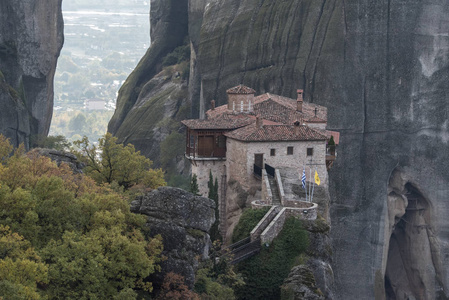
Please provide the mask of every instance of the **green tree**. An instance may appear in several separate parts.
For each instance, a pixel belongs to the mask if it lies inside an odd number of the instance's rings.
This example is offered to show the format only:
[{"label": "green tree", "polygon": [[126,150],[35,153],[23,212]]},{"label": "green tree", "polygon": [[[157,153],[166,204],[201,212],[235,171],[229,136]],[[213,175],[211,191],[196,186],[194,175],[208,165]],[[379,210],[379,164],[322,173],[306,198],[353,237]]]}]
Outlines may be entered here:
[{"label": "green tree", "polygon": [[78,299],[90,299],[94,296],[104,299],[112,299],[120,291],[132,288],[140,288],[149,292],[153,289],[150,283],[144,283],[143,279],[158,269],[156,265],[161,247],[161,239],[153,239],[153,254],[148,256],[148,245],[139,231],[127,233],[120,226],[124,222],[116,219],[121,218],[120,214],[100,213],[102,218],[111,219],[103,221],[117,223],[117,225],[107,226],[100,226],[84,235],[76,232],[66,232],[60,241],[51,241],[42,251],[42,255],[49,265],[49,277],[50,281],[48,291],[49,298]]},{"label": "green tree", "polygon": [[219,240],[221,241],[221,236],[219,230],[219,211],[218,190],[218,181],[216,177],[214,182],[214,179],[211,170],[210,171],[209,175],[208,188],[208,198],[214,200],[215,206],[215,221],[210,230],[210,236],[212,241]]},{"label": "green tree", "polygon": [[69,122],[69,126],[68,124],[69,129],[75,132],[80,133],[84,132],[87,126],[87,121],[86,116],[82,113],[78,113],[77,115],[72,118]]},{"label": "green tree", "polygon": [[44,148],[53,149],[61,151],[68,151],[71,146],[71,143],[67,140],[65,136],[61,135],[56,135],[58,136],[40,136],[37,138],[36,145],[37,147]]},{"label": "green tree", "polygon": [[212,299],[216,300],[227,299],[231,300],[236,298],[234,294],[234,288],[240,287],[245,284],[242,278],[241,274],[236,273],[234,267],[231,263],[232,259],[232,255],[228,254],[223,256],[222,245],[220,241],[216,240],[212,244],[210,251],[210,259],[202,262],[201,266],[196,273],[194,290],[199,294],[200,294],[202,299]]},{"label": "green tree", "polygon": [[59,166],[46,157],[39,156],[37,151],[23,152],[23,145],[11,155],[12,148],[7,140],[0,135],[0,154],[4,157],[0,164],[0,298],[11,299],[40,299],[40,294],[49,299],[135,299],[133,288],[151,292],[152,285],[145,279],[158,269],[158,264],[161,258],[162,242],[160,237],[145,240],[143,233],[146,220],[144,216],[131,213],[127,194],[116,192],[106,185],[97,185],[94,180],[83,174],[74,174],[68,165],[63,163]]},{"label": "green tree", "polygon": [[245,286],[236,287],[235,292],[239,299],[280,299],[280,287],[299,257],[306,251],[309,243],[308,235],[307,231],[303,229],[301,220],[292,217],[288,217],[282,230],[276,239],[272,243],[269,248],[263,247],[259,254],[244,261],[238,264],[238,270],[244,277],[246,282]]},{"label": "green tree", "polygon": [[335,142],[333,137],[332,135],[328,142],[328,146],[330,154],[335,155],[335,151],[336,147]]},{"label": "green tree", "polygon": [[85,137],[80,141],[73,142],[80,150],[78,156],[86,165],[85,172],[95,180],[98,184],[115,182],[127,189],[136,185],[141,184],[149,188],[157,188],[166,184],[163,178],[163,171],[160,169],[151,169],[152,161],[140,154],[140,151],[135,151],[133,144],[124,145],[117,142],[117,138],[113,136],[108,132],[104,137],[99,139],[98,146],[91,145],[87,137]]},{"label": "green tree", "polygon": [[36,286],[39,284],[44,284],[48,283],[48,268],[46,264],[42,262],[40,258],[31,246],[30,242],[26,241],[23,237],[16,233],[11,232],[8,226],[0,225],[0,299],[33,299],[42,299]]},{"label": "green tree", "polygon": [[199,189],[197,179],[197,175],[195,174],[194,173],[191,179],[190,185],[190,189],[189,191],[195,195],[199,196]]}]

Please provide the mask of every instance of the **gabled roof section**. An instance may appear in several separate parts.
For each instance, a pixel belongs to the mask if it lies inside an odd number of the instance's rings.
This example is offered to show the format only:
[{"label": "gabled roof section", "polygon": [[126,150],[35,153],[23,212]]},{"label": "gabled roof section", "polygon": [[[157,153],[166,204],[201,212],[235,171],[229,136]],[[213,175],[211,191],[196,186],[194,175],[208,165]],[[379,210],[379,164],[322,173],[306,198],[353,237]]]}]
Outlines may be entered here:
[{"label": "gabled roof section", "polygon": [[[267,93],[254,97],[253,114],[260,115],[263,119],[282,124],[289,125],[293,124],[295,121],[299,121],[301,124],[305,122],[310,123],[327,123],[327,108],[313,103],[303,102],[302,107],[302,111],[297,111],[297,100],[281,96]],[[210,119],[216,118],[223,114],[240,114],[237,112],[233,112],[229,110],[227,105],[223,105],[209,110],[206,113],[207,118]],[[236,92],[240,91],[244,91],[247,87],[239,85],[239,86],[229,89]],[[248,88],[252,93],[254,90]]]},{"label": "gabled roof section", "polygon": [[316,116],[313,117],[305,121],[308,123],[326,123],[326,120],[320,118]]},{"label": "gabled roof section", "polygon": [[216,117],[203,120],[198,119],[194,119],[184,120],[180,122],[190,129],[198,130],[203,129],[221,129],[230,130],[246,126],[250,124],[255,122],[255,118],[249,116],[245,114],[237,114],[225,113]]},{"label": "gabled roof section", "polygon": [[279,123],[286,124],[290,125],[297,121],[302,122],[304,115],[301,113],[277,102],[270,98],[266,99],[268,100],[254,103],[254,113],[261,116],[264,119]]},{"label": "gabled roof section", "polygon": [[292,125],[265,125],[258,127],[254,124],[226,133],[225,136],[232,139],[248,142],[265,142],[288,141],[322,141],[326,140],[326,136],[315,130],[307,126],[302,125],[298,126]]},{"label": "gabled roof section", "polygon": [[234,87],[227,90],[226,93],[231,94],[255,94],[256,92],[255,90],[251,88],[241,84],[239,85]]}]

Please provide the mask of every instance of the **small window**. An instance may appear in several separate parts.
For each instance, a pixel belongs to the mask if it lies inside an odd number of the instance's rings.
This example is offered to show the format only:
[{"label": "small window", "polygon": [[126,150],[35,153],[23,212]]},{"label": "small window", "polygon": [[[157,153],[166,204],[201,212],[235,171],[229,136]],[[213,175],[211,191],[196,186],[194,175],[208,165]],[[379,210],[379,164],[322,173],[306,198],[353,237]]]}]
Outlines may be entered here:
[{"label": "small window", "polygon": [[313,148],[307,148],[307,156],[313,156]]},{"label": "small window", "polygon": [[288,148],[287,146],[287,155],[293,155],[293,146],[289,146]]},{"label": "small window", "polygon": [[276,153],[275,149],[270,149],[270,156],[275,156],[275,151]]}]

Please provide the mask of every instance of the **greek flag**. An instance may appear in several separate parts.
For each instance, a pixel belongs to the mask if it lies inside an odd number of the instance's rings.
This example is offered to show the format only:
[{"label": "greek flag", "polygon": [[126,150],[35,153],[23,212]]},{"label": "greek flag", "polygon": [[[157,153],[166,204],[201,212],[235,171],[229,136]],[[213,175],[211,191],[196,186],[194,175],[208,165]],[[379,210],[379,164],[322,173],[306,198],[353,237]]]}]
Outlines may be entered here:
[{"label": "greek flag", "polygon": [[303,189],[306,189],[306,178],[305,169],[303,169],[303,173],[301,179]]}]

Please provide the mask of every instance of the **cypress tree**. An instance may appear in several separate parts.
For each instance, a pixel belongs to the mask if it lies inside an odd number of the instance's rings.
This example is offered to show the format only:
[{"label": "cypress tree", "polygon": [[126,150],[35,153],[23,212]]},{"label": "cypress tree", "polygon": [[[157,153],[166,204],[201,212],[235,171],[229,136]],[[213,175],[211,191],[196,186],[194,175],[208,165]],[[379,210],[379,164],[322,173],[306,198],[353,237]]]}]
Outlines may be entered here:
[{"label": "cypress tree", "polygon": [[210,230],[210,236],[212,241],[219,240],[221,241],[221,236],[219,230],[219,213],[218,192],[218,180],[219,179],[215,178],[215,182],[211,171],[211,169],[209,174],[208,189],[209,187],[208,197],[213,200],[214,200],[215,204],[215,219],[216,219]]},{"label": "cypress tree", "polygon": [[191,179],[190,186],[190,192],[194,194],[195,195],[199,196],[199,189],[197,181],[197,175],[195,174],[194,173]]}]

